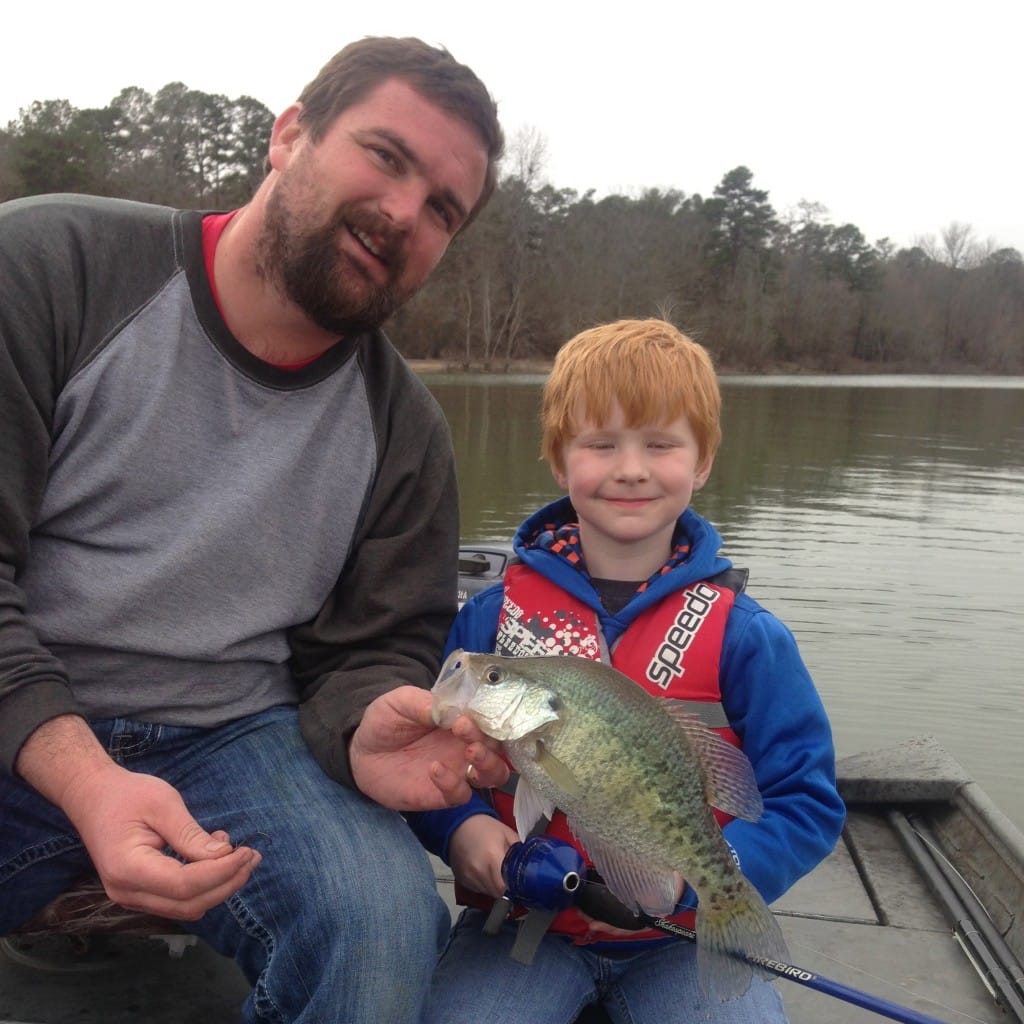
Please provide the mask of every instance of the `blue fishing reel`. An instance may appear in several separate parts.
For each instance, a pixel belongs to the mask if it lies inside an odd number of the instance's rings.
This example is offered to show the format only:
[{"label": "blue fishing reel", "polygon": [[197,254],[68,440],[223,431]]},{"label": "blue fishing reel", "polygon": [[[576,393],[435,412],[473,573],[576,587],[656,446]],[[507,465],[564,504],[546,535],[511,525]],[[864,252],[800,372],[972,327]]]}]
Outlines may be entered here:
[{"label": "blue fishing reel", "polygon": [[502,863],[502,876],[506,886],[506,893],[495,902],[484,926],[484,934],[498,935],[504,922],[516,906],[527,907],[527,914],[520,921],[511,956],[520,963],[530,964],[539,944],[555,916],[575,902],[584,879],[586,864],[579,852],[568,843],[545,835],[534,835],[508,848]]},{"label": "blue fishing reel", "polygon": [[504,857],[501,870],[507,891],[494,904],[484,926],[484,933],[493,936],[498,934],[504,922],[516,906],[528,908],[526,916],[520,920],[516,939],[511,952],[512,958],[523,964],[530,963],[543,936],[557,914],[575,905],[591,916],[623,928],[634,930],[645,926],[639,917],[617,900],[587,867],[581,854],[567,842],[545,835],[535,835],[510,847]]},{"label": "blue fishing reel", "polygon": [[533,835],[522,842],[513,844],[504,857],[501,870],[506,887],[505,899],[512,903],[530,908],[554,911],[564,910],[573,904],[586,872],[585,861],[576,849],[563,841],[544,835]]}]

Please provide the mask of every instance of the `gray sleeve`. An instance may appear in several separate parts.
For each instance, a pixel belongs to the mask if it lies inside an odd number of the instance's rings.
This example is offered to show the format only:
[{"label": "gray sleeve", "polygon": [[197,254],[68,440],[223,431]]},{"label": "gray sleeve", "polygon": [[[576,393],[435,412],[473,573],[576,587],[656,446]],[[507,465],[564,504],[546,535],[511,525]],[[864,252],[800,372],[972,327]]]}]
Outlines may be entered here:
[{"label": "gray sleeve", "polygon": [[39,509],[46,484],[54,404],[69,363],[74,359],[76,336],[72,268],[52,263],[46,244],[40,244],[40,225],[30,205],[6,204],[0,208],[0,462],[0,766],[10,773],[24,739],[47,719],[77,710],[62,664],[39,643],[25,616],[25,598],[17,582],[28,555],[29,531]]},{"label": "gray sleeve", "polygon": [[109,331],[167,275],[175,262],[170,210],[80,196],[44,197],[13,201],[0,206],[0,771],[11,772],[22,743],[40,724],[58,715],[78,712],[63,664],[39,642],[26,617],[26,600],[17,581],[29,555],[29,537],[46,489],[55,404],[64,384],[104,341]]},{"label": "gray sleeve", "polygon": [[377,348],[366,351],[364,360],[378,440],[378,470],[350,556],[331,595],[316,620],[292,632],[293,669],[302,691],[300,718],[303,735],[326,772],[339,781],[353,786],[348,756],[348,742],[367,705],[384,692],[405,684],[428,688],[437,676],[444,642],[457,606],[458,503],[453,449],[447,422],[433,398],[378,334]]}]

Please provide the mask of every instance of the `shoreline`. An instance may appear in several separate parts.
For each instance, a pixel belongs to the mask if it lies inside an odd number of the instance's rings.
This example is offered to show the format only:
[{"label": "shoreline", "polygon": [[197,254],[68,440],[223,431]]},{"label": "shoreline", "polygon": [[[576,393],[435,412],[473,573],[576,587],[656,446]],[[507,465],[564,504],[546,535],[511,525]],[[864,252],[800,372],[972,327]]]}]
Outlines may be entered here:
[{"label": "shoreline", "polygon": [[[975,377],[983,379],[1015,378],[1019,375],[990,372],[959,366],[927,369],[900,364],[881,365],[848,359],[842,366],[817,367],[783,363],[765,367],[747,367],[739,365],[716,364],[716,372],[720,378],[732,376],[762,376],[766,377],[799,376],[869,377],[904,376],[939,377],[946,376]],[[459,360],[405,358],[407,365],[415,372],[422,375],[441,374],[489,375],[499,376],[534,375],[547,376],[553,365],[553,359],[514,359],[507,370],[498,365],[486,368],[480,363],[474,362],[467,368]]]}]

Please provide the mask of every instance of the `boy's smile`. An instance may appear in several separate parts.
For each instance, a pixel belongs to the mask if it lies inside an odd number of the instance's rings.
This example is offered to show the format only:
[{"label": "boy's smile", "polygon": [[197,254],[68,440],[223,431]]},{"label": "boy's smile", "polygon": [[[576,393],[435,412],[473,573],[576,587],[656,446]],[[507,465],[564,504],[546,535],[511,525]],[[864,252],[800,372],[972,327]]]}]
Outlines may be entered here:
[{"label": "boy's smile", "polygon": [[669,555],[676,521],[689,504],[695,490],[702,486],[710,473],[711,459],[701,462],[697,441],[685,415],[669,423],[627,426],[621,406],[614,401],[608,421],[599,425],[587,419],[578,420],[578,430],[563,448],[564,469],[554,471],[556,481],[567,491],[579,518],[581,544],[590,574],[599,578],[643,580],[662,566]]}]

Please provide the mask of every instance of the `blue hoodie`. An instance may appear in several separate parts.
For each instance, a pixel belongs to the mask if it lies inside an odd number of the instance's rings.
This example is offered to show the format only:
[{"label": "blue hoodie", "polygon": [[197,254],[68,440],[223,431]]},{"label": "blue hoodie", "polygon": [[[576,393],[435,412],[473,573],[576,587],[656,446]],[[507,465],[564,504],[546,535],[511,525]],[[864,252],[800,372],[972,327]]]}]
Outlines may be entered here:
[{"label": "blue hoodie", "polygon": [[[721,700],[727,716],[752,765],[764,803],[764,813],[756,823],[735,819],[722,830],[744,873],[770,904],[832,852],[845,820],[845,807],[835,787],[835,760],[830,725],[823,706],[788,627],[744,593],[738,594],[726,625],[720,667]],[[708,579],[731,567],[730,561],[718,555],[722,538],[711,524],[688,508],[679,519],[675,540],[690,545],[685,560],[655,578],[614,616],[606,612],[587,574],[537,540],[561,525],[577,521],[569,498],[562,498],[529,517],[515,534],[514,551],[524,563],[596,610],[609,649],[644,609],[693,582]],[[468,651],[494,651],[504,588],[499,584],[475,596],[462,608],[451,630],[445,654],[459,647]],[[410,824],[426,847],[446,860],[451,835],[472,814],[495,812],[476,794],[460,807],[409,815]]]}]

